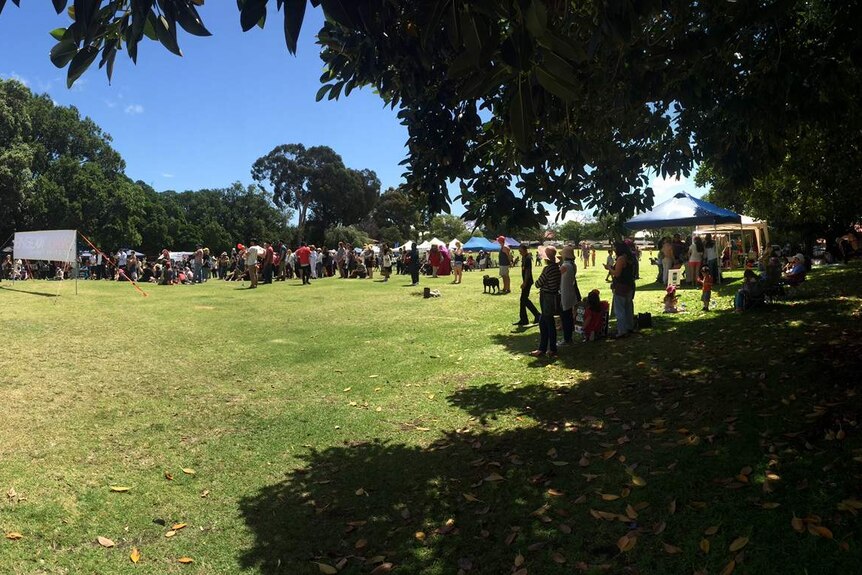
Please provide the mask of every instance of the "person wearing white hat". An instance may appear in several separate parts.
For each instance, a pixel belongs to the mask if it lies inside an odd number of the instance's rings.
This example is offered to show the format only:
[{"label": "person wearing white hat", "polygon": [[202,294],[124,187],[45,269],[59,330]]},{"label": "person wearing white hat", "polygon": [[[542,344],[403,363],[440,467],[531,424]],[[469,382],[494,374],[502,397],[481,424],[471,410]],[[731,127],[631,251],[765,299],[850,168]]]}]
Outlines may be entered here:
[{"label": "person wearing white hat", "polygon": [[804,281],[807,270],[804,254],[798,253],[790,259],[791,261],[788,268],[783,275],[783,279],[791,286],[796,285]]}]

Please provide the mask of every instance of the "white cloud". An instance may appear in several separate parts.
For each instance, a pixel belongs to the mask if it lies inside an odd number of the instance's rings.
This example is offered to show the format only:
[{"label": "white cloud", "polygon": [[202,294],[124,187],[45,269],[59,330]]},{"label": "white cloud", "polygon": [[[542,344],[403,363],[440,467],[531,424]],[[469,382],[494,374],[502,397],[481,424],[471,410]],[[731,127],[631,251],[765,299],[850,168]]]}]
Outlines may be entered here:
[{"label": "white cloud", "polygon": [[3,78],[11,80],[15,80],[21,83],[25,86],[30,87],[30,81],[26,78],[13,71],[14,72],[8,73],[0,73],[0,78]]},{"label": "white cloud", "polygon": [[174,174],[168,173],[162,173],[161,176],[165,178],[173,178],[175,177]]},{"label": "white cloud", "polygon": [[125,109],[125,114],[136,115],[143,114],[144,110],[143,106],[139,104],[129,104]]}]

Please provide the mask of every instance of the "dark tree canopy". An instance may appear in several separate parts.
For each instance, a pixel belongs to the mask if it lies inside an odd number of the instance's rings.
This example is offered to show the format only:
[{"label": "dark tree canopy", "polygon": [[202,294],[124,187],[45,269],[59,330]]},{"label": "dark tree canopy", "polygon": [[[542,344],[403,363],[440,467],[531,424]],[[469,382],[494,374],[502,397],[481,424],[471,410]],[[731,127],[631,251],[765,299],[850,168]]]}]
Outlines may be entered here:
[{"label": "dark tree canopy", "polygon": [[[862,56],[862,4],[821,0],[760,0],[755,2],[659,0],[591,0],[576,3],[564,0],[354,0],[308,0],[328,17],[318,35],[326,68],[318,97],[337,98],[361,86],[371,86],[394,108],[409,131],[406,188],[426,194],[432,212],[449,211],[448,184],[459,182],[467,219],[495,222],[510,227],[544,221],[548,203],[563,211],[590,208],[622,218],[653,204],[648,173],[688,175],[697,161],[707,160],[738,188],[783,161],[803,125],[831,135],[857,130]],[[209,35],[197,12],[198,0],[75,0],[72,25],[55,31],[58,42],[50,57],[74,81],[99,55],[110,76],[116,53],[122,46],[134,61],[138,42],[146,35],[178,54],[177,28],[198,35]],[[264,24],[268,8],[282,10],[287,48],[294,53],[307,4],[306,0],[240,0],[239,21],[244,30]],[[68,2],[53,0],[59,13]]]}]

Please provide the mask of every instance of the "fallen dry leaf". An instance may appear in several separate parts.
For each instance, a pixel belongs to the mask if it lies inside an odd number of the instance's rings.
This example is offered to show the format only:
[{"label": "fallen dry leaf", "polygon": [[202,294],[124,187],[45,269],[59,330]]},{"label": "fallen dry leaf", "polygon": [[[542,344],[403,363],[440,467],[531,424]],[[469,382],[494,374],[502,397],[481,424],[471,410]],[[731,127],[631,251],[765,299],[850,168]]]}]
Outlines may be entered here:
[{"label": "fallen dry leaf", "polygon": [[177,532],[174,530],[168,530],[164,535],[165,538],[171,538],[175,536]]},{"label": "fallen dry leaf", "polygon": [[172,529],[177,531],[187,527],[187,523],[177,523],[172,526]]},{"label": "fallen dry leaf", "polygon": [[708,554],[710,549],[710,543],[708,539],[704,538],[699,542],[699,547],[704,554]]},{"label": "fallen dry leaf", "polygon": [[824,526],[820,525],[808,524],[808,531],[813,534],[821,537],[829,539],[833,539],[833,534],[830,529]]},{"label": "fallen dry leaf", "polygon": [[525,563],[525,559],[523,555],[519,553],[514,559],[514,566],[518,568],[520,568]]},{"label": "fallen dry leaf", "polygon": [[804,522],[800,517],[793,516],[791,523],[793,529],[799,533],[803,533],[805,530]]},{"label": "fallen dry leaf", "polygon": [[566,559],[562,554],[558,552],[554,552],[552,555],[552,560],[557,563],[562,565],[562,564],[566,563]]},{"label": "fallen dry leaf", "polygon": [[23,536],[21,533],[12,531],[14,532],[6,532],[5,537],[10,540],[19,540],[23,538]]},{"label": "fallen dry leaf", "polygon": [[632,476],[632,481],[633,485],[640,487],[643,487],[647,485],[647,483],[644,479],[639,476]]},{"label": "fallen dry leaf", "polygon": [[425,533],[421,531],[417,531],[414,535],[414,538],[420,541],[424,541],[426,537]]},{"label": "fallen dry leaf", "polygon": [[735,552],[740,550],[746,546],[749,542],[749,538],[745,537],[739,537],[733,541],[728,549],[732,552]]},{"label": "fallen dry leaf", "polygon": [[163,473],[166,480],[172,481],[174,478],[172,474],[166,470]]},{"label": "fallen dry leaf", "polygon": [[105,537],[99,536],[97,538],[97,542],[102,546],[106,548],[110,548],[115,546],[115,544],[112,540]]},{"label": "fallen dry leaf", "polygon": [[505,479],[499,474],[495,472],[493,472],[483,479],[486,481],[490,482],[501,481]]},{"label": "fallen dry leaf", "polygon": [[132,549],[129,556],[131,561],[136,564],[140,561],[141,557],[141,555],[140,551],[136,548],[132,548]]},{"label": "fallen dry leaf", "polygon": [[637,542],[637,536],[632,534],[626,534],[617,541],[617,545],[621,552],[627,552],[633,549]]},{"label": "fallen dry leaf", "polygon": [[682,549],[676,546],[663,542],[663,547],[666,553],[673,555],[673,554],[677,554],[682,553]]},{"label": "fallen dry leaf", "polygon": [[761,508],[770,510],[773,509],[777,508],[781,505],[780,504],[776,502],[766,502],[761,505]]},{"label": "fallen dry leaf", "polygon": [[668,506],[668,510],[671,515],[675,514],[676,510],[676,499],[675,499],[670,502]]},{"label": "fallen dry leaf", "polygon": [[182,564],[189,564],[194,563],[194,560],[189,557],[185,556],[178,559],[178,562]]},{"label": "fallen dry leaf", "polygon": [[719,575],[730,575],[735,570],[736,562],[732,559],[722,570]]},{"label": "fallen dry leaf", "polygon": [[394,563],[385,562],[387,563],[382,563],[376,567],[371,571],[370,575],[384,575],[390,573],[394,567]]},{"label": "fallen dry leaf", "polygon": [[182,468],[183,473],[184,473],[188,475],[192,475],[192,476],[196,475],[196,471],[194,469],[190,468]]},{"label": "fallen dry leaf", "polygon": [[715,535],[718,531],[720,526],[716,525],[717,526],[711,526],[707,528],[704,532],[705,535],[710,536]]},{"label": "fallen dry leaf", "polygon": [[317,563],[318,568],[321,573],[325,575],[336,575],[339,571],[334,567],[324,563]]},{"label": "fallen dry leaf", "polygon": [[602,493],[600,495],[603,501],[614,501],[620,498],[620,496],[615,494],[608,494]]},{"label": "fallen dry leaf", "polygon": [[354,546],[355,549],[358,550],[364,549],[367,545],[368,543],[366,539],[360,539],[358,540],[357,540]]},{"label": "fallen dry leaf", "polygon": [[653,526],[653,533],[657,535],[662,533],[666,528],[666,522],[663,521]]},{"label": "fallen dry leaf", "polygon": [[130,489],[130,487],[122,486],[110,486],[110,491],[115,492],[128,492]]}]

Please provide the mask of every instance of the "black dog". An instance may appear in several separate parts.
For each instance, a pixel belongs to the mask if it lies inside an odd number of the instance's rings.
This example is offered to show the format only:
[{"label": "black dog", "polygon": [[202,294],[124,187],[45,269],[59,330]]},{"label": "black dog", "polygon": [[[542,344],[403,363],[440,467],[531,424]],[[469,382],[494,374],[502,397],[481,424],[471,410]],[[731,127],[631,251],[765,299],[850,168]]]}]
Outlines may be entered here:
[{"label": "black dog", "polygon": [[499,278],[495,277],[491,277],[488,275],[483,275],[483,293],[488,293],[499,292]]}]

